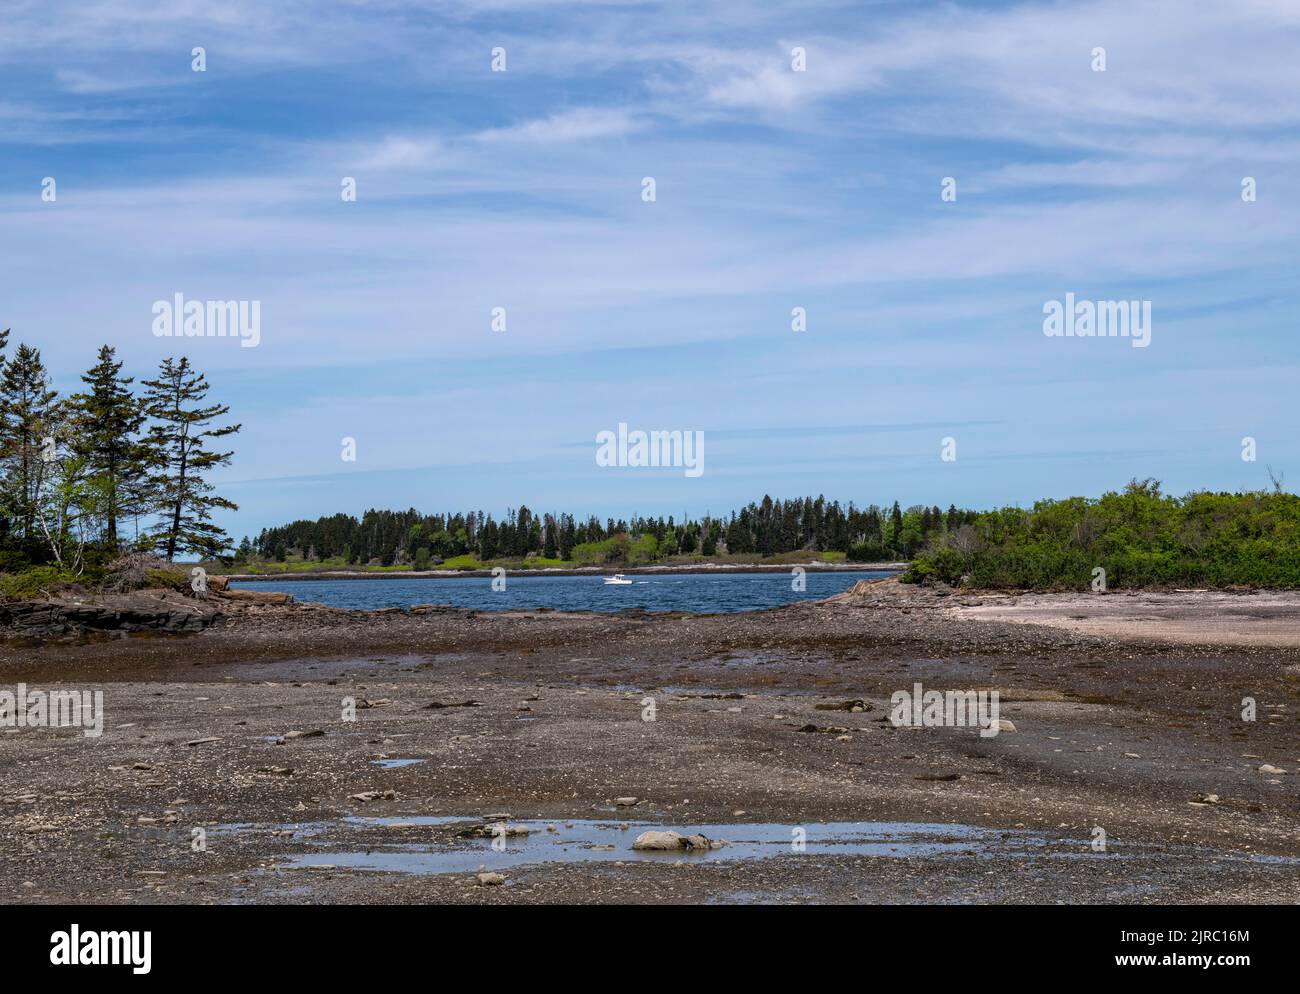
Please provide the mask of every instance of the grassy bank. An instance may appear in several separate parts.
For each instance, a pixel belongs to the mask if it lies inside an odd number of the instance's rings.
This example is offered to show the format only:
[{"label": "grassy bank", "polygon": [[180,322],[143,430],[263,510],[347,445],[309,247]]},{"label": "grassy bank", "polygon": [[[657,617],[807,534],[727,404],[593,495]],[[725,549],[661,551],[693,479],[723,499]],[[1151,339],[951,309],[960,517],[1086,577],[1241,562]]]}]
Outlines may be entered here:
[{"label": "grassy bank", "polygon": [[1181,587],[1300,587],[1300,496],[1281,492],[1218,493],[1200,492],[1177,498],[1161,494],[1158,481],[1133,481],[1121,492],[1110,492],[1100,497],[1039,501],[1031,509],[1010,508],[978,514],[974,521],[933,541],[916,556],[903,580],[911,582],[934,580],[971,587],[1043,590],[1089,590],[1104,575],[1106,589]]}]

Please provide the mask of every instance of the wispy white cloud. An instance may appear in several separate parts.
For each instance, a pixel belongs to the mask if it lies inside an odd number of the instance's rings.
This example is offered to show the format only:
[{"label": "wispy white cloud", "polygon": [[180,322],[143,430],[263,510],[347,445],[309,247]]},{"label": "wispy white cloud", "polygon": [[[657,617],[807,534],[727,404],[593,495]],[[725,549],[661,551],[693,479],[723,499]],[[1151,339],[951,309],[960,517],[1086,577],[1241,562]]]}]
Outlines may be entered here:
[{"label": "wispy white cloud", "polygon": [[[0,105],[0,189],[3,325],[42,346],[59,376],[72,380],[95,345],[113,341],[136,370],[179,346],[149,334],[151,301],[173,294],[263,300],[263,346],[222,351],[216,341],[181,343],[255,414],[240,441],[243,477],[335,472],[340,434],[362,435],[377,467],[458,463],[458,446],[529,473],[527,456],[618,415],[720,429],[761,428],[788,407],[794,424],[862,424],[866,407],[926,411],[924,422],[1022,419],[1028,453],[1082,428],[1126,451],[1133,418],[1155,435],[1185,422],[1220,388],[1232,418],[1263,423],[1279,416],[1273,386],[1296,365],[1292,261],[1300,247],[1300,208],[1290,199],[1288,169],[1300,154],[1296,51],[1300,14],[1293,3],[1175,4],[1166,0],[988,4],[546,2],[199,2],[19,0],[0,24],[0,72],[12,97]],[[1144,357],[1043,349],[1041,302],[1069,291],[1155,298],[1158,329]],[[829,493],[893,472],[889,460],[837,476],[791,476]],[[1130,387],[1131,416],[1089,407],[1108,384]],[[1247,173],[1260,179],[1259,203],[1241,202],[1238,183]],[[39,201],[39,177],[59,177],[58,203]],[[189,73],[191,46],[208,48],[208,74]],[[490,74],[489,50],[508,47],[510,71]],[[809,308],[810,332],[790,333],[793,305]],[[491,307],[508,308],[508,333],[488,331]],[[939,179],[957,177],[959,201],[939,201]],[[340,201],[340,177],[358,178],[358,202]],[[808,459],[848,467],[851,446]],[[778,460],[747,452],[739,476]],[[658,179],[658,202],[640,200],[642,176]],[[807,72],[790,71],[790,48],[807,48]],[[338,369],[387,369],[364,385]],[[1107,72],[1089,70],[1092,47],[1107,48]],[[266,384],[294,376],[289,397]],[[573,369],[539,371],[555,355]]]},{"label": "wispy white cloud", "polygon": [[546,144],[554,144],[626,135],[646,127],[649,123],[628,110],[618,108],[581,107],[563,111],[538,119],[530,120],[509,127],[488,129],[473,136],[483,142],[512,142]]}]

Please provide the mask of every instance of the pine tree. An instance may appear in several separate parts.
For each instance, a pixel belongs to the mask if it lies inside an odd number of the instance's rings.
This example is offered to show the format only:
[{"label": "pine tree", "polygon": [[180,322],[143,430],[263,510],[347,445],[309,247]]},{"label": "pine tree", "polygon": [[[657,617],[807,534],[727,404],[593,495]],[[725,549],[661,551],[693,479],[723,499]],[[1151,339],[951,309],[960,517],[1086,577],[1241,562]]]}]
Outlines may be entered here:
[{"label": "pine tree", "polygon": [[228,405],[206,405],[202,403],[210,388],[203,374],[194,371],[184,356],[178,363],[169,357],[162,361],[158,380],[142,382],[147,389],[143,399],[145,411],[156,423],[150,426],[146,439],[151,465],[150,485],[158,498],[162,524],[152,537],[155,547],[172,562],[177,552],[196,552],[207,557],[218,555],[231,544],[225,531],[211,522],[212,508],[238,510],[233,501],[211,494],[214,488],[203,475],[215,467],[228,465],[233,452],[213,452],[206,447],[208,441],[238,432],[241,424],[212,428],[210,423],[229,412]]},{"label": "pine tree", "polygon": [[52,439],[56,431],[59,409],[56,392],[50,389],[50,380],[39,351],[20,343],[14,355],[4,367],[0,380],[0,414],[3,430],[0,434],[0,456],[6,468],[1,497],[7,515],[17,523],[20,538],[27,539],[34,537],[38,500],[44,475],[46,456],[50,450],[47,440]]},{"label": "pine tree", "polygon": [[[6,468],[2,460],[0,462],[0,542],[8,543],[13,528],[12,511],[8,506],[6,495],[8,487]],[[0,398],[0,461],[4,457],[11,435],[9,417],[6,406]],[[5,367],[5,350],[8,344],[10,329],[5,329],[0,332],[0,380],[2,380]]]},{"label": "pine tree", "polygon": [[146,453],[138,435],[145,419],[141,406],[129,388],[134,378],[119,376],[123,363],[115,361],[115,350],[105,344],[99,351],[97,364],[81,377],[90,390],[72,396],[75,413],[75,438],[72,448],[87,459],[89,471],[99,477],[104,495],[105,539],[110,550],[116,550],[119,518],[146,512],[148,508]]},{"label": "pine tree", "polygon": [[[3,464],[0,464],[0,541],[7,541],[12,527],[11,513],[4,498],[7,483],[5,476]],[[0,458],[2,458],[7,447],[10,436],[9,418],[5,404],[0,399]],[[2,380],[5,367],[5,351],[7,347],[10,329],[2,329],[0,333],[0,380]]]},{"label": "pine tree", "polygon": [[547,514],[545,518],[543,556],[548,559],[555,559],[558,555],[557,527],[554,515]]},{"label": "pine tree", "polygon": [[901,548],[901,535],[903,524],[903,519],[899,502],[895,501],[890,513],[886,543],[891,555],[898,555]]}]

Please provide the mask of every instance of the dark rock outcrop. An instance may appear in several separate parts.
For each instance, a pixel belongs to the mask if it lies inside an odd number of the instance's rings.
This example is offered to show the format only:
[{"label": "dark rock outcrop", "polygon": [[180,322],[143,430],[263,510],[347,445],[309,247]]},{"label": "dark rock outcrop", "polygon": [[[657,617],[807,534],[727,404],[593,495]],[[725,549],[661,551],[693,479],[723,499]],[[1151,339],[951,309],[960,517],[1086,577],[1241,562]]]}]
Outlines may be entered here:
[{"label": "dark rock outcrop", "polygon": [[0,635],[36,639],[97,633],[122,634],[149,632],[164,634],[187,634],[199,632],[225,619],[226,614],[215,605],[168,591],[146,590],[127,594],[107,595],[83,599],[58,598],[41,601],[26,601],[0,604]]}]

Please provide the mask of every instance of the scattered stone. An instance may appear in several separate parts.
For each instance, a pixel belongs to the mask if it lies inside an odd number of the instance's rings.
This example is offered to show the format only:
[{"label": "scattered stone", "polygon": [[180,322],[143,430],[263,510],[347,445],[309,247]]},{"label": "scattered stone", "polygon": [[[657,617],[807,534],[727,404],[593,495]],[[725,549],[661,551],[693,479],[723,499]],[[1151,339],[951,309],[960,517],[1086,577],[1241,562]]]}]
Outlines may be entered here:
[{"label": "scattered stone", "polygon": [[1268,764],[1262,764],[1257,771],[1263,774],[1278,775],[1282,775],[1286,774],[1287,770]]},{"label": "scattered stone", "polygon": [[815,709],[825,711],[846,711],[852,713],[860,713],[872,710],[873,706],[869,703],[861,699],[854,699],[842,702],[826,704],[818,704],[814,705]]},{"label": "scattered stone", "polygon": [[379,799],[391,800],[396,798],[395,791],[390,789],[382,791],[374,790],[361,792],[353,795],[349,795],[349,799],[363,803],[367,803]]},{"label": "scattered stone", "polygon": [[527,837],[530,833],[529,827],[521,824],[510,824],[503,822],[491,822],[464,829],[457,833],[457,838],[504,838]]},{"label": "scattered stone", "polygon": [[436,710],[452,708],[473,707],[481,707],[482,703],[472,699],[461,702],[447,703],[434,701],[424,706],[424,709],[429,709]]},{"label": "scattered stone", "polygon": [[638,836],[633,845],[633,850],[646,851],[706,851],[721,847],[723,843],[712,841],[702,834],[685,836],[673,831],[647,831]]}]

